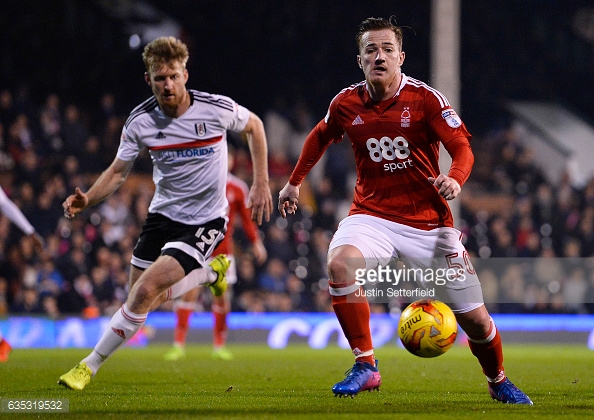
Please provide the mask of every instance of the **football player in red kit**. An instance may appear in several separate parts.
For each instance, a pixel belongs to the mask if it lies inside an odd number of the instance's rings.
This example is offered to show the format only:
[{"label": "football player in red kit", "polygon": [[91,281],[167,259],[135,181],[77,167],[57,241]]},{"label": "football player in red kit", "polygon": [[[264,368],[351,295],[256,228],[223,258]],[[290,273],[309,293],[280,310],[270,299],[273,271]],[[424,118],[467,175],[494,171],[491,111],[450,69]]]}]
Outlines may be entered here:
[{"label": "football player in red kit", "polygon": [[[346,134],[351,142],[355,157],[357,178],[352,205],[348,216],[341,221],[330,245],[328,253],[329,288],[335,313],[357,361],[344,379],[333,386],[333,393],[339,396],[353,396],[363,390],[379,389],[381,379],[374,353],[369,323],[370,315],[369,303],[353,273],[374,269],[396,258],[413,268],[440,270],[457,268],[462,275],[437,288],[436,295],[452,308],[460,325],[468,336],[471,351],[477,358],[486,376],[492,398],[506,403],[533,404],[529,398],[507,379],[504,371],[501,338],[484,304],[480,282],[469,261],[467,252],[460,240],[461,233],[454,228],[453,219],[447,200],[455,199],[470,174],[474,159],[470,144],[471,135],[444,95],[432,87],[400,72],[406,55],[402,50],[402,30],[390,19],[368,18],[359,25],[356,37],[358,50],[357,61],[365,76],[365,80],[342,90],[331,101],[328,112],[307,137],[299,159],[288,182],[279,194],[279,210],[283,218],[296,212],[301,182],[331,143],[341,141]],[[453,158],[448,174],[440,174],[438,162],[441,143]]]}]

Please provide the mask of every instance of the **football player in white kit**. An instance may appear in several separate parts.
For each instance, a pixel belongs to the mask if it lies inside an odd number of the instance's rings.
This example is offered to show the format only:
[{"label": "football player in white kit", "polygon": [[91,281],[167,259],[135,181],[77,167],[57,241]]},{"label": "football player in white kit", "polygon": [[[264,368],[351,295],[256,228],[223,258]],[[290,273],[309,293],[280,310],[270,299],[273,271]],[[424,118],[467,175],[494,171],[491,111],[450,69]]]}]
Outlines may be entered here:
[{"label": "football player in white kit", "polygon": [[[35,229],[27,219],[18,206],[7,196],[2,188],[0,188],[0,212],[5,215],[8,219],[19,227],[30,239],[34,247],[39,251],[43,251],[44,242],[43,238],[37,233]],[[12,348],[6,339],[4,339],[2,334],[0,331],[0,362],[6,362],[12,349]]]},{"label": "football player in white kit", "polygon": [[174,299],[201,284],[208,285],[216,296],[221,295],[227,287],[225,275],[229,262],[224,255],[217,256],[210,264],[205,263],[226,232],[226,210],[227,148],[226,131],[230,130],[241,134],[247,141],[253,163],[253,184],[249,194],[248,205],[252,211],[252,219],[259,224],[269,219],[273,207],[268,176],[266,138],[262,121],[257,115],[227,97],[187,89],[188,72],[186,66],[189,54],[186,45],[174,37],[160,37],[145,46],[142,57],[146,67],[145,80],[155,94],[132,111],[122,131],[119,148],[115,159],[86,193],[78,188],[63,204],[65,217],[71,218],[88,207],[99,203],[115,191],[124,182],[140,150],[147,147],[153,163],[153,179],[156,189],[149,207],[149,213],[133,253],[130,275],[130,291],[126,303],[113,315],[108,327],[91,353],[72,369],[60,377],[58,383],[72,389],[82,390],[106,359],[131,338],[144,325],[148,312],[168,299]]}]

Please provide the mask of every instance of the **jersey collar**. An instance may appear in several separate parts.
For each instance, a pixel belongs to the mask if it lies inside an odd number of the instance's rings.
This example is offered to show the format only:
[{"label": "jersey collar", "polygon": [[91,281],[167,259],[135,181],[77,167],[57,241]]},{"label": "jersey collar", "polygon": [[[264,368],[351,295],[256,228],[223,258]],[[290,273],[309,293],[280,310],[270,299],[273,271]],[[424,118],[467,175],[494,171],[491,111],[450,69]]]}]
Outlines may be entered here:
[{"label": "jersey collar", "polygon": [[[401,73],[401,82],[399,87],[395,94],[394,94],[392,98],[386,99],[388,100],[396,98],[400,93],[403,88],[406,84],[409,78],[403,73]],[[370,105],[376,104],[375,103],[371,98],[368,91],[367,84],[367,83],[364,84],[365,88],[365,94],[364,98],[365,104]]]}]

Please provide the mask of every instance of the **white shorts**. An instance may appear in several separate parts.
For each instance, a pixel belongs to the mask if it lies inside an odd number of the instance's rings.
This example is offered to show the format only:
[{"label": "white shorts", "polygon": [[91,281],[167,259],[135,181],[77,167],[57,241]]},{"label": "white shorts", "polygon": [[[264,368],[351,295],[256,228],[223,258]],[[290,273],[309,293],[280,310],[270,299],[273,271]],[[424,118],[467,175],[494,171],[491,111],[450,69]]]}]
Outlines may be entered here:
[{"label": "white shorts", "polygon": [[[454,228],[442,227],[427,231],[414,228],[369,215],[351,215],[341,221],[329,246],[329,250],[344,245],[354,246],[362,253],[365,261],[355,262],[354,266],[365,266],[365,271],[375,270],[394,266],[394,260],[400,261],[400,275],[405,267],[406,273],[400,277],[398,285],[402,287],[405,277],[408,283],[412,283],[413,277],[420,280],[414,280],[414,285],[434,289],[435,298],[447,303],[455,313],[466,313],[481,306],[484,302],[480,282],[471,263],[467,252],[461,241],[461,232]],[[444,273],[448,273],[448,277],[441,277]]]}]

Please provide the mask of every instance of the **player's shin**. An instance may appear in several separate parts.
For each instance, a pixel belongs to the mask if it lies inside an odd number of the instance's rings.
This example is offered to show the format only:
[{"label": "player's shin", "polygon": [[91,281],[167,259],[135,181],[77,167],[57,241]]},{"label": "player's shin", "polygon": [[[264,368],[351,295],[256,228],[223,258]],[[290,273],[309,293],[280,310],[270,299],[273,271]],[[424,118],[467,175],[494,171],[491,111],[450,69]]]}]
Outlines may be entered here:
[{"label": "player's shin", "polygon": [[174,342],[178,345],[183,347],[186,343],[187,335],[189,328],[189,321],[190,317],[195,310],[196,304],[193,302],[184,302],[186,301],[178,302],[174,303],[176,318],[177,319],[175,328],[174,329]]},{"label": "player's shin", "polygon": [[213,282],[217,278],[210,268],[200,268],[192,271],[166,291],[168,300],[172,300],[180,297],[189,291],[201,285]]},{"label": "player's shin", "polygon": [[133,337],[146,321],[147,314],[137,314],[130,311],[125,303],[112,317],[107,327],[92,353],[83,360],[92,371],[95,374],[103,362],[120,347]]},{"label": "player's shin", "polygon": [[488,334],[484,337],[468,337],[469,345],[470,349],[473,354],[477,358],[488,381],[492,383],[497,383],[502,381],[505,377],[503,362],[503,354],[501,338],[493,320],[490,318],[490,326]]},{"label": "player's shin", "polygon": [[357,360],[361,362],[367,362],[375,367],[375,361],[370,326],[370,308],[366,297],[361,293],[356,293],[361,287],[353,282],[350,284],[329,282],[329,291],[331,295],[333,308],[345,336]]},{"label": "player's shin", "polygon": [[216,348],[224,347],[226,343],[228,329],[227,320],[227,316],[228,310],[227,305],[223,298],[215,298],[215,299],[212,305],[212,311],[214,320],[213,339],[213,346]]}]

